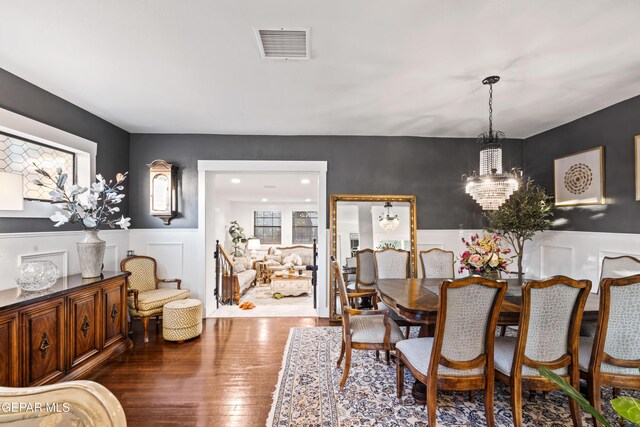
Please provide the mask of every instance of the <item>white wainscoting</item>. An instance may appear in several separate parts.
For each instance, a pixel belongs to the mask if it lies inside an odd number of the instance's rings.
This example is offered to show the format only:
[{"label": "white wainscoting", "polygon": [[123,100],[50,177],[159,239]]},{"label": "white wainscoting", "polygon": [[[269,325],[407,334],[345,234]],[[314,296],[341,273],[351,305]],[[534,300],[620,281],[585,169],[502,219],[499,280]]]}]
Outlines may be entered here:
[{"label": "white wainscoting", "polygon": [[592,293],[597,291],[602,260],[606,256],[612,256],[631,255],[640,258],[640,234],[606,233],[563,231],[546,231],[537,234],[533,240],[526,243],[525,248],[525,257],[523,261],[525,268],[525,276],[532,278],[543,278],[555,275],[562,274],[581,279],[587,279],[592,281]]},{"label": "white wainscoting", "polygon": [[[28,260],[50,260],[58,266],[61,276],[80,273],[78,258],[76,250],[76,244],[82,237],[82,231],[53,231],[51,232],[25,233],[0,233],[0,290],[16,287],[14,277],[16,267],[22,262]],[[104,230],[98,235],[107,242],[105,261],[105,270],[119,270],[119,260],[126,251],[129,244],[129,232],[125,230]]]},{"label": "white wainscoting", "polygon": [[198,249],[198,229],[133,229],[129,230],[129,249],[134,251],[136,255],[146,255],[155,258],[158,263],[158,274],[160,278],[169,279],[177,278],[182,280],[182,288],[191,290],[191,297],[205,301],[205,289],[204,272],[199,272]]}]

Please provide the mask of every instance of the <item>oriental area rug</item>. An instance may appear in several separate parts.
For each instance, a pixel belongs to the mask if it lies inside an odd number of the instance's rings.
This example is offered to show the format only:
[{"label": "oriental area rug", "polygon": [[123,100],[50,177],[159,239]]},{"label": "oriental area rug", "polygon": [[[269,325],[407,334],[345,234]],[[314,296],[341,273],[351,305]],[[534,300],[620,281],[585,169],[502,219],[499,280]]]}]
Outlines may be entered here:
[{"label": "oriental area rug", "polygon": [[[396,398],[396,376],[394,364],[386,366],[383,354],[378,362],[373,351],[353,351],[351,367],[344,391],[339,391],[339,383],[343,373],[342,367],[338,368],[336,362],[339,356],[341,336],[341,327],[317,327],[313,328],[291,328],[267,424],[270,427],[302,426],[343,427],[358,426],[427,426],[425,406],[414,403],[411,393],[413,378],[406,370],[404,394],[401,400]],[[474,392],[473,403],[469,399],[468,393],[438,392],[438,426],[486,426],[482,392]],[[525,394],[523,401],[524,426],[551,427],[572,425],[567,397],[562,392],[550,392],[546,399],[539,393],[532,400]],[[509,388],[496,382],[495,397],[495,414],[496,426],[512,426]],[[617,422],[617,418],[607,403],[612,398],[611,389],[604,388],[603,405],[607,419]],[[591,419],[584,414],[584,425],[591,425]]]}]

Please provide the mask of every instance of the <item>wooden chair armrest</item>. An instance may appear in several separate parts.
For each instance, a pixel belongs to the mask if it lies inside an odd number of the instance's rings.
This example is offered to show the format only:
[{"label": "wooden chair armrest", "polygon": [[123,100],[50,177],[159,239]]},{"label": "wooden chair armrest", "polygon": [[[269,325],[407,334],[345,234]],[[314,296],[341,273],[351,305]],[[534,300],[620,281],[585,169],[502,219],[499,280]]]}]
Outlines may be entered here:
[{"label": "wooden chair armrest", "polygon": [[134,297],[134,307],[137,311],[138,309],[138,295],[139,291],[136,289],[128,289],[127,293],[130,295],[132,294]]},{"label": "wooden chair armrest", "polygon": [[348,293],[347,296],[349,298],[365,297],[374,296],[377,294],[376,291],[364,291],[360,292]]},{"label": "wooden chair armrest", "polygon": [[158,279],[159,282],[166,283],[176,283],[177,285],[177,289],[181,289],[181,279]]},{"label": "wooden chair armrest", "polygon": [[360,310],[347,307],[343,310],[351,315],[383,315],[387,316],[389,315],[389,311],[388,309],[384,309],[370,310],[371,309],[364,310]]}]

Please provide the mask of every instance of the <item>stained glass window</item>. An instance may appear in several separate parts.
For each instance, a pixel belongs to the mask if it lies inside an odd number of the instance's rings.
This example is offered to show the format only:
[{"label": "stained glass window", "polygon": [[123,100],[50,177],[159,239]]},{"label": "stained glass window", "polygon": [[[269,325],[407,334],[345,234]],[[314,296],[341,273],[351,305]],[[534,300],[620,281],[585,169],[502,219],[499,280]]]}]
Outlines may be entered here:
[{"label": "stained glass window", "polygon": [[68,183],[76,183],[75,162],[75,154],[70,152],[31,141],[11,135],[0,133],[0,170],[10,173],[22,174],[24,178],[24,198],[31,200],[50,200],[48,189],[32,184],[32,180],[41,178],[35,171],[34,163],[41,168],[55,173],[56,168],[60,168],[69,175]]}]

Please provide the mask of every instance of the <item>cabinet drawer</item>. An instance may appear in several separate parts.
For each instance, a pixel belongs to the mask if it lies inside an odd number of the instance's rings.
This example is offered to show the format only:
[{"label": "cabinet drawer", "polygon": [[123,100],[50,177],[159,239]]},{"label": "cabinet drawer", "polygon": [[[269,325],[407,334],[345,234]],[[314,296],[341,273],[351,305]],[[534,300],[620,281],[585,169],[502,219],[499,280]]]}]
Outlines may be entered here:
[{"label": "cabinet drawer", "polygon": [[126,336],[126,299],[124,293],[126,290],[124,281],[119,280],[108,284],[103,287],[103,307],[104,337],[104,348],[122,339]]},{"label": "cabinet drawer", "polygon": [[17,324],[17,313],[15,312],[0,316],[0,386],[14,387],[19,386],[18,357]]},{"label": "cabinet drawer", "polygon": [[64,375],[65,368],[64,353],[64,335],[63,317],[64,299],[60,298],[32,306],[25,310],[21,311],[23,353],[24,386],[33,386],[56,381]]},{"label": "cabinet drawer", "polygon": [[68,337],[69,341],[69,367],[72,368],[93,355],[99,352],[100,348],[100,289],[95,289],[90,291],[71,295],[68,300],[69,308],[69,317],[67,323],[69,333]]}]

